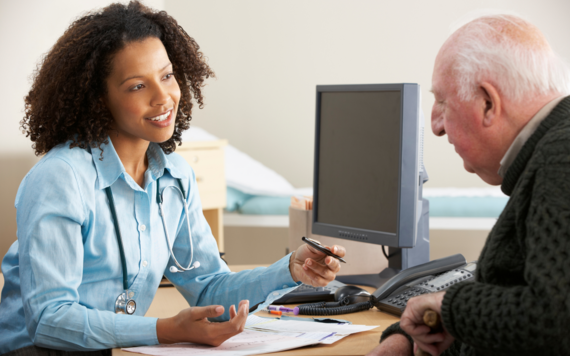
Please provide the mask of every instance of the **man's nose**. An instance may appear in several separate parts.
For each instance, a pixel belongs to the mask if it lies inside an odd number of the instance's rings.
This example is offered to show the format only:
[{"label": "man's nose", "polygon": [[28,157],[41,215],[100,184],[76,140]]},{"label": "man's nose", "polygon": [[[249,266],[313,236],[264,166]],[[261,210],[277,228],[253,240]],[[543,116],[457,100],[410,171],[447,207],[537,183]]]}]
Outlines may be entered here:
[{"label": "man's nose", "polygon": [[444,124],[443,116],[441,112],[435,106],[432,108],[431,121],[431,125],[433,133],[437,136],[443,136],[446,134]]}]

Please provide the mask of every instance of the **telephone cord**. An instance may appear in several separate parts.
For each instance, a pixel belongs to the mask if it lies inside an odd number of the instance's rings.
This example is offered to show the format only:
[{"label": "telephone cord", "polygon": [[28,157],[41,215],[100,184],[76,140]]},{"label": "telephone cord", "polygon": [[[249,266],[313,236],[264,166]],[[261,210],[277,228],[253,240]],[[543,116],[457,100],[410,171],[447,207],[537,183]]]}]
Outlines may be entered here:
[{"label": "telephone cord", "polygon": [[367,310],[371,309],[374,305],[371,301],[362,302],[353,304],[348,304],[348,299],[344,299],[338,302],[323,302],[304,304],[298,306],[299,310],[299,315],[335,315],[352,313],[360,311]]}]

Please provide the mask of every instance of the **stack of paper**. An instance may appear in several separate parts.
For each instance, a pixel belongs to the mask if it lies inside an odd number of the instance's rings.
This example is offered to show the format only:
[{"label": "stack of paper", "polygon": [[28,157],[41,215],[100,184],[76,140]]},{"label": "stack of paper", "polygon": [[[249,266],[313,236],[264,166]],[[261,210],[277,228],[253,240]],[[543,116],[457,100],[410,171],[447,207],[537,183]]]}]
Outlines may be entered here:
[{"label": "stack of paper", "polygon": [[192,355],[225,356],[233,355],[242,356],[282,351],[321,343],[331,344],[350,334],[373,329],[378,326],[351,325],[345,324],[328,324],[313,322],[270,319],[250,315],[247,320],[245,331],[227,340],[221,345],[217,347],[188,343],[183,343],[168,345],[145,346],[141,347],[126,348],[122,350],[138,353],[161,356],[171,355],[178,356]]}]

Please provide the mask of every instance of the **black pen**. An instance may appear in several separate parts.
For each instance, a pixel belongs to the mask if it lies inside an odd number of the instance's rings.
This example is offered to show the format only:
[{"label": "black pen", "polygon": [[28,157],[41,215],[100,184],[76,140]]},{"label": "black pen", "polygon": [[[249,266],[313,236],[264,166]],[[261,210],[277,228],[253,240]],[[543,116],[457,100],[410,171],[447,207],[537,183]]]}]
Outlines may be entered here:
[{"label": "black pen", "polygon": [[341,257],[335,254],[328,249],[322,246],[319,242],[309,238],[303,237],[302,236],[302,240],[310,246],[326,254],[327,255],[337,259],[338,260],[344,263],[346,263],[346,261]]}]

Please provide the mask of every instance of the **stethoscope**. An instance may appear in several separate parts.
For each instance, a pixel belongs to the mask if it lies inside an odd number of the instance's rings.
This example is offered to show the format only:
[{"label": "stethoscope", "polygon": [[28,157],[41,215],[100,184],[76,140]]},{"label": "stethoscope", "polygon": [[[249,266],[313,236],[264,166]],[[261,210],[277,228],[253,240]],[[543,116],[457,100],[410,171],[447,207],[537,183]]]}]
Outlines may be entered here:
[{"label": "stethoscope", "polygon": [[[200,263],[197,261],[193,263],[193,251],[192,239],[189,220],[188,208],[185,197],[185,194],[181,179],[177,179],[179,187],[173,186],[166,186],[161,194],[160,191],[159,179],[157,179],[156,197],[160,212],[170,253],[176,265],[170,267],[170,272],[174,273],[188,271],[200,267]],[[178,192],[182,200],[186,219],[191,253],[189,265],[184,267],[179,263],[174,255],[170,238],[164,216],[163,205],[163,195],[167,188],[171,188]],[[134,294],[128,290],[128,277],[127,266],[118,219],[116,213],[112,191],[110,186],[105,189],[109,202],[120,253],[123,276],[123,287],[124,291],[117,297],[115,304],[115,313],[133,315],[136,310],[136,303],[133,298]]]}]

